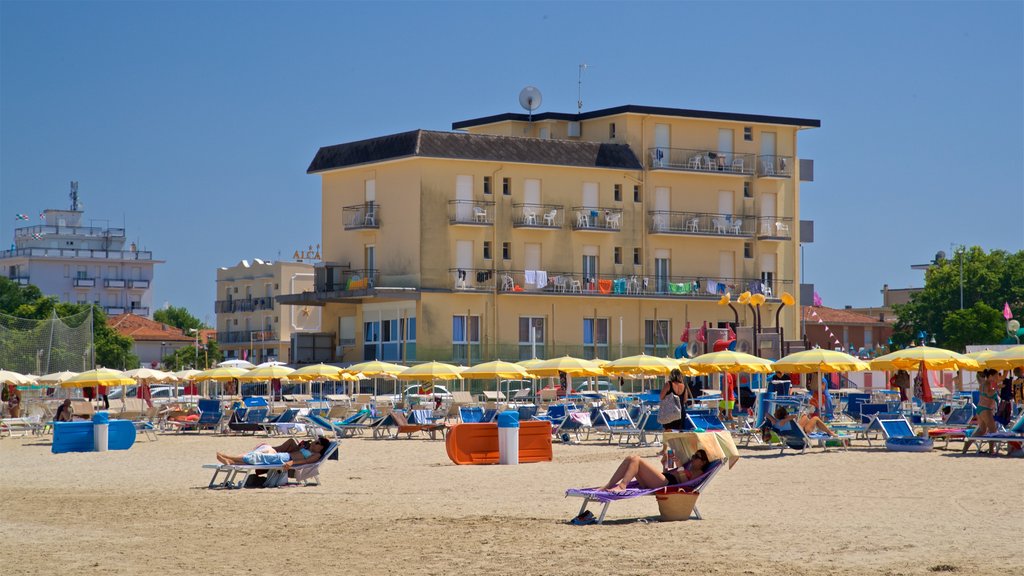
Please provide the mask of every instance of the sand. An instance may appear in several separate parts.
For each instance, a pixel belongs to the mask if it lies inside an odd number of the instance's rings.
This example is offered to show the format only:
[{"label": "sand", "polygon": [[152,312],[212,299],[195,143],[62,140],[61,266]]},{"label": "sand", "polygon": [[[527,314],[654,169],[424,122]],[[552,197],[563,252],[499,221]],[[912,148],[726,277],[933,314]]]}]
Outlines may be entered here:
[{"label": "sand", "polygon": [[252,438],[206,435],[163,435],[155,442],[140,441],[129,451],[53,455],[47,437],[0,440],[0,574],[50,575],[55,574],[403,574],[796,574],[1021,574],[1024,557],[1024,460],[936,451],[922,454],[897,454],[869,448],[778,456],[778,450],[750,449],[733,469],[719,474],[700,501],[704,521],[657,522],[653,497],[613,504],[605,525],[577,527],[564,523],[577,513],[580,500],[563,498],[565,488],[602,484],[625,454],[655,455],[655,448],[622,448],[605,444],[555,445],[555,462],[514,466],[455,466],[446,458],[443,441],[345,439],[338,460],[324,464],[321,487],[208,491],[210,472],[201,468],[218,450],[243,452],[260,441]]}]

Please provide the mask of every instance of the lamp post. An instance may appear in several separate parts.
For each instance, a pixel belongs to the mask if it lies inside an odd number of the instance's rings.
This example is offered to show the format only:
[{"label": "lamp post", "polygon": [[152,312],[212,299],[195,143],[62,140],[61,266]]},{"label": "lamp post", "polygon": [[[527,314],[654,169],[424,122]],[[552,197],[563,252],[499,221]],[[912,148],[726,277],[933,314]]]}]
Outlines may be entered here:
[{"label": "lamp post", "polygon": [[191,328],[188,332],[194,333],[195,337],[194,345],[195,357],[193,368],[198,368],[198,357],[199,347],[198,340],[199,330],[195,328]]},{"label": "lamp post", "polygon": [[167,342],[161,342],[160,349],[160,355],[158,364],[162,369],[164,366],[164,350],[166,343]]},{"label": "lamp post", "polygon": [[963,310],[964,308],[963,285],[963,262],[965,246],[961,245],[957,248],[958,259],[959,261],[959,281],[960,303],[960,309]]}]

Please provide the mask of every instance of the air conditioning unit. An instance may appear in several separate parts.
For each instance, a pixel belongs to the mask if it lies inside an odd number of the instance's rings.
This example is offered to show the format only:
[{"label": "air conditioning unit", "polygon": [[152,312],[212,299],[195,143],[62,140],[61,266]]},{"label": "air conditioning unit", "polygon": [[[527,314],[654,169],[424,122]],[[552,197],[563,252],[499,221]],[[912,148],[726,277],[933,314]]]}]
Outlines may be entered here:
[{"label": "air conditioning unit", "polygon": [[581,123],[577,121],[569,121],[567,131],[567,136],[571,138],[579,138],[581,135]]}]

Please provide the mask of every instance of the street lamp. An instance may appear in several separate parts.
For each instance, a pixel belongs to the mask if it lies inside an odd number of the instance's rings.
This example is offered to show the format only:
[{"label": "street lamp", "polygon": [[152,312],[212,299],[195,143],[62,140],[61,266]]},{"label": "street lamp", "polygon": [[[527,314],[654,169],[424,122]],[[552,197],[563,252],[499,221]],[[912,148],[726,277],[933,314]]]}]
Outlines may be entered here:
[{"label": "street lamp", "polygon": [[196,328],[192,328],[188,331],[195,334],[195,340],[194,344],[195,358],[193,368],[198,368],[198,355],[199,347],[198,340],[199,330]]},{"label": "street lamp", "polygon": [[159,360],[159,365],[162,369],[164,366],[164,350],[166,343],[167,342],[161,342]]},{"label": "street lamp", "polygon": [[958,255],[959,265],[959,280],[960,302],[960,309],[963,310],[964,308],[963,285],[963,263],[965,247],[961,244],[956,250]]}]

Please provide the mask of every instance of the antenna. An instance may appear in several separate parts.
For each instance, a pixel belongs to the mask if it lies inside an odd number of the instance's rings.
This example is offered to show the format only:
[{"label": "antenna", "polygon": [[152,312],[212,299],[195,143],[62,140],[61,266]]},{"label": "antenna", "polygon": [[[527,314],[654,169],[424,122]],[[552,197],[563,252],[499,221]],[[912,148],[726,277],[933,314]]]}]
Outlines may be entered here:
[{"label": "antenna", "polygon": [[71,211],[80,211],[80,205],[78,199],[78,181],[71,181],[70,187]]},{"label": "antenna", "polygon": [[530,123],[532,121],[532,112],[541,106],[542,100],[541,92],[535,87],[531,86],[527,86],[522,89],[519,95],[519,102],[522,107],[528,111]]},{"label": "antenna", "polygon": [[581,91],[582,93],[582,76],[583,72],[587,70],[589,66],[584,63],[578,65],[579,70],[578,73],[578,114],[581,113],[583,105]]}]

